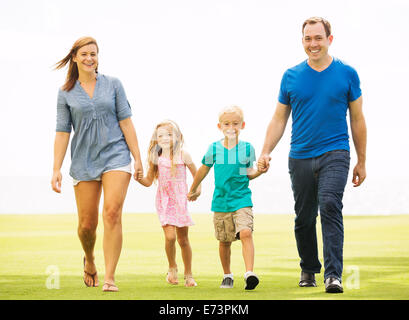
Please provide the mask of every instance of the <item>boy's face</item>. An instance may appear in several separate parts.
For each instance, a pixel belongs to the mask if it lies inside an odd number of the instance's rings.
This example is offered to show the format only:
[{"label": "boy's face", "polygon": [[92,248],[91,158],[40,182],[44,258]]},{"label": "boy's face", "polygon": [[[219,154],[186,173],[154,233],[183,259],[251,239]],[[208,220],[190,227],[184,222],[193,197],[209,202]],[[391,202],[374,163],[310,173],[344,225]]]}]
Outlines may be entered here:
[{"label": "boy's face", "polygon": [[225,137],[226,138],[230,140],[237,139],[239,135],[241,130],[245,128],[245,123],[241,118],[239,114],[235,113],[226,113],[222,115],[218,124],[218,128],[222,131]]}]

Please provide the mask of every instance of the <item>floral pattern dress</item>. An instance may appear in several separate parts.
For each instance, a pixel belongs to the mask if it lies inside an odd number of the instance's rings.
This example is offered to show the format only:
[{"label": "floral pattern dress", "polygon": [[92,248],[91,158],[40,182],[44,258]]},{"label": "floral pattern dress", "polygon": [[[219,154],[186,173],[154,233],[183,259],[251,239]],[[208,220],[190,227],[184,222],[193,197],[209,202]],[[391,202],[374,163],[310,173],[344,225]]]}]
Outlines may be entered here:
[{"label": "floral pattern dress", "polygon": [[171,160],[162,156],[158,160],[158,186],[156,198],[156,206],[159,219],[162,226],[171,225],[178,227],[192,226],[194,223],[187,209],[187,199],[188,189],[186,179],[186,166],[180,157],[177,162],[174,175],[172,174],[171,165]]}]

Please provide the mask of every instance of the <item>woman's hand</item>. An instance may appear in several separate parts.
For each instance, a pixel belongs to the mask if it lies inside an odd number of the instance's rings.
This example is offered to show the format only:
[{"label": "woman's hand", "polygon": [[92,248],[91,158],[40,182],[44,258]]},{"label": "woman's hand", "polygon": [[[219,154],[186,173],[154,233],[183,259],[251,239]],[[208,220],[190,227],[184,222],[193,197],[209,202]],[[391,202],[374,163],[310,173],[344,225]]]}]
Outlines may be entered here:
[{"label": "woman's hand", "polygon": [[61,170],[55,170],[53,173],[52,179],[51,182],[52,190],[58,193],[61,193],[61,187],[62,175],[60,171]]},{"label": "woman's hand", "polygon": [[143,177],[143,167],[140,161],[135,161],[134,166],[134,179],[137,181],[141,180]]}]

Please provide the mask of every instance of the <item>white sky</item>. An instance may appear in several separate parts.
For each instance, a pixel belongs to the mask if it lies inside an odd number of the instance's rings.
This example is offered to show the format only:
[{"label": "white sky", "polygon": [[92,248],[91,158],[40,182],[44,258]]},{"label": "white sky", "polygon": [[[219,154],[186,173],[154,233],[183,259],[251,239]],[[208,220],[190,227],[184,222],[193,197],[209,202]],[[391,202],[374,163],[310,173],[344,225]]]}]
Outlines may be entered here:
[{"label": "white sky", "polygon": [[[49,184],[52,168],[57,92],[65,77],[65,71],[52,71],[53,65],[67,54],[74,41],[81,36],[90,35],[97,39],[100,49],[100,72],[117,77],[122,81],[133,110],[133,121],[137,131],[143,160],[155,124],[165,118],[171,118],[179,124],[185,137],[187,149],[198,166],[209,143],[220,138],[216,125],[218,111],[226,105],[237,104],[244,109],[246,125],[241,137],[255,146],[257,155],[261,150],[266,128],[275,108],[281,76],[286,69],[297,64],[306,58],[301,45],[301,24],[308,16],[325,16],[332,24],[334,40],[329,52],[355,67],[360,75],[364,101],[364,111],[368,124],[367,179],[364,185],[357,189],[348,184],[345,195],[345,213],[376,214],[409,213],[408,126],[409,105],[407,101],[409,61],[408,29],[409,2],[404,0],[374,1],[307,1],[217,0],[76,1],[45,0],[41,1],[1,0],[0,5],[0,71],[1,104],[0,113],[0,213],[52,212],[75,212],[75,203],[68,170],[70,161],[69,149],[63,167],[63,194],[53,194]],[[268,174],[251,182],[256,212],[292,213],[293,203],[287,167],[291,121],[284,136],[272,156],[272,167]],[[146,189],[132,181],[124,210],[130,212],[154,211],[154,188]],[[209,212],[213,177],[209,176],[205,181],[202,198],[190,206],[192,212]],[[351,170],[356,158],[351,140]]]}]

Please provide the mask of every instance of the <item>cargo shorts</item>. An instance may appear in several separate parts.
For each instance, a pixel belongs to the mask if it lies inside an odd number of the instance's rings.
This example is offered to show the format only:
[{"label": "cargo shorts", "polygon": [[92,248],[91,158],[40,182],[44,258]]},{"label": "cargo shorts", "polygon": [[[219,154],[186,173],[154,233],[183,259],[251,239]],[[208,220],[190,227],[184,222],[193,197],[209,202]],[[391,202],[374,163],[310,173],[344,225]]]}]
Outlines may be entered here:
[{"label": "cargo shorts", "polygon": [[215,235],[216,239],[223,242],[231,242],[240,239],[240,231],[244,229],[249,229],[253,232],[253,213],[251,207],[245,207],[238,210],[234,212],[214,212],[213,223],[214,221]]}]

